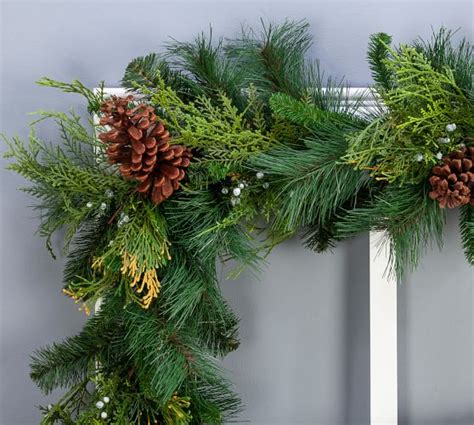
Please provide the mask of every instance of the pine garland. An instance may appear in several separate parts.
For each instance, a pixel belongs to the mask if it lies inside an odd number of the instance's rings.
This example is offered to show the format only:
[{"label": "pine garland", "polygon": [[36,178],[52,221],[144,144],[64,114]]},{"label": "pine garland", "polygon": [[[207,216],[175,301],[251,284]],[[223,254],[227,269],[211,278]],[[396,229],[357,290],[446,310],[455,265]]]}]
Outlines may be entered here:
[{"label": "pine garland", "polygon": [[[93,115],[101,115],[106,98],[103,87],[93,92],[78,81],[67,83],[44,78],[38,84],[85,96],[90,117],[85,124],[75,113],[41,111],[26,144],[17,138],[8,139],[10,168],[31,182],[25,190],[37,199],[41,233],[51,251],[51,234],[65,228],[64,252],[66,256],[63,291],[89,314],[98,300],[103,302],[79,334],[38,350],[32,358],[31,377],[45,393],[64,386],[66,393],[55,405],[43,409],[43,425],[138,424],[221,424],[235,416],[241,408],[240,401],[218,364],[218,359],[239,347],[238,319],[220,293],[217,260],[236,263],[231,278],[246,268],[258,275],[265,263],[265,255],[278,243],[298,232],[308,247],[319,252],[335,246],[339,241],[370,230],[386,230],[392,254],[389,270],[401,280],[418,265],[421,256],[433,242],[441,247],[446,213],[429,195],[431,170],[455,152],[474,145],[474,107],[471,76],[473,68],[472,47],[465,41],[454,47],[450,30],[442,29],[429,41],[418,40],[410,45],[391,47],[391,36],[380,32],[370,38],[368,57],[375,84],[374,93],[382,102],[376,115],[363,112],[361,98],[349,98],[346,83],[325,78],[318,65],[304,59],[312,41],[307,23],[286,21],[281,24],[262,25],[261,32],[245,28],[238,39],[213,42],[212,31],[188,43],[172,41],[163,55],[151,54],[131,61],[121,83],[153,108],[170,133],[169,145],[183,145],[193,150],[192,160],[168,199],[156,205],[138,189],[140,182],[123,178],[116,165],[108,163],[107,150],[96,134],[108,130],[109,142],[128,135],[95,125]],[[456,181],[464,189],[459,228],[468,263],[474,264],[474,190],[469,156],[462,156],[463,163],[452,163],[458,174],[438,179],[440,193]],[[60,143],[53,145],[41,141],[34,130],[37,121],[53,119],[59,127]],[[135,113],[132,134],[151,127],[126,98],[117,117]],[[131,152],[128,142],[121,145],[129,167],[149,165],[140,153],[141,145]],[[155,146],[140,132],[140,143],[147,144],[151,157]],[[163,152],[171,168],[175,157]]]}]

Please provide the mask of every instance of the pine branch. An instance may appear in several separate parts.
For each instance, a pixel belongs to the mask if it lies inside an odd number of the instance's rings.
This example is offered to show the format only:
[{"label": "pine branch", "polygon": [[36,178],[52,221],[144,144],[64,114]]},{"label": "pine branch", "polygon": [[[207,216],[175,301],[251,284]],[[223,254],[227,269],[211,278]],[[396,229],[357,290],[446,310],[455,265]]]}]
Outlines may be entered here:
[{"label": "pine branch", "polygon": [[462,244],[463,245],[466,258],[470,265],[474,265],[474,206],[466,205],[461,208],[461,212],[459,220],[459,224],[461,236]]},{"label": "pine branch", "polygon": [[385,33],[371,34],[368,49],[368,58],[369,66],[372,72],[372,76],[379,90],[390,90],[394,84],[393,78],[394,80],[393,72],[387,65],[387,61],[390,57],[390,45],[392,41],[392,37]]},{"label": "pine branch", "polygon": [[202,33],[195,38],[194,42],[180,42],[175,40],[167,45],[168,58],[174,68],[185,74],[195,89],[195,91],[200,90],[205,94],[218,101],[221,94],[225,94],[241,112],[245,109],[246,100],[242,90],[243,86],[241,71],[237,66],[226,58],[224,54],[223,40],[220,38],[214,46],[212,28],[210,28],[209,35]]},{"label": "pine branch", "polygon": [[192,425],[209,424],[215,424],[232,423],[235,416],[243,409],[239,398],[234,392],[230,383],[226,380],[219,379],[214,381],[206,381],[199,378],[193,381],[188,381],[183,388],[183,392],[191,398],[191,413],[193,417]]},{"label": "pine branch", "polygon": [[[126,319],[127,332],[125,337],[128,347],[127,353],[134,361],[134,372],[139,379],[142,391],[155,399],[161,400],[164,405],[176,391],[181,391],[189,384],[202,382],[212,387],[218,387],[221,391],[228,385],[214,359],[204,350],[195,343],[195,336],[182,329],[178,332],[173,326],[165,322],[152,312],[132,306],[126,310],[127,321]],[[193,401],[197,395],[184,390],[184,394],[190,396]],[[221,393],[224,399],[230,399],[230,394]],[[148,341],[144,346],[143,341]],[[220,407],[225,407],[223,402]]]},{"label": "pine branch", "polygon": [[123,354],[123,347],[120,347],[120,339],[119,335],[121,326],[117,315],[120,311],[114,300],[105,301],[100,312],[90,319],[78,335],[67,338],[62,343],[56,343],[39,350],[32,356],[31,365],[31,377],[35,382],[46,394],[58,387],[68,387],[78,384],[89,376],[98,373],[96,362],[100,361],[105,367],[111,367]]},{"label": "pine branch", "polygon": [[403,186],[389,185],[382,191],[374,196],[373,200],[366,205],[347,211],[340,219],[337,225],[337,232],[340,237],[348,237],[373,230],[388,230],[391,256],[388,271],[396,275],[400,282],[405,276],[407,272],[414,270],[418,265],[422,254],[435,242],[440,248],[442,244],[445,213],[436,202],[428,198],[428,189],[424,183],[417,185],[407,185]]},{"label": "pine branch", "polygon": [[74,237],[72,241],[71,248],[67,256],[66,264],[64,269],[63,280],[65,284],[73,282],[79,278],[89,279],[93,277],[91,269],[92,263],[92,259],[103,246],[104,234],[108,231],[107,227],[105,217],[103,216],[98,218],[93,218],[83,223]]},{"label": "pine branch", "polygon": [[195,98],[198,94],[203,94],[203,89],[195,84],[183,75],[177,70],[172,70],[165,58],[154,53],[151,53],[145,56],[136,58],[128,64],[121,82],[122,86],[130,90],[137,92],[141,92],[139,87],[144,87],[153,90],[160,86],[162,79],[168,87],[172,87],[185,102]]},{"label": "pine branch", "polygon": [[452,70],[456,84],[466,92],[469,92],[473,86],[474,65],[473,46],[464,38],[459,42],[457,46],[453,46],[453,38],[456,32],[442,27],[437,32],[433,31],[431,40],[426,41],[421,38],[415,41],[414,45],[416,49],[424,54],[436,71],[441,72],[446,68]]},{"label": "pine branch", "polygon": [[224,355],[236,348],[238,344],[237,328],[238,320],[222,296],[217,277],[215,262],[204,264],[197,258],[193,258],[181,249],[174,249],[173,254],[173,259],[162,279],[163,287],[163,293],[160,299],[160,307],[177,329],[184,328],[191,330],[201,344],[209,349],[215,355]]},{"label": "pine branch", "polygon": [[[336,126],[338,123],[347,124],[358,124],[362,128],[366,125],[362,119],[350,114],[343,113],[328,109],[323,109],[316,106],[312,103],[300,101],[282,93],[276,93],[271,96],[269,103],[273,112],[277,117],[285,119],[293,123],[306,127],[317,129],[318,126],[330,123]],[[323,95],[329,98],[331,94],[326,93]],[[336,92],[334,95],[337,96]]]},{"label": "pine branch", "polygon": [[36,135],[33,126],[28,145],[19,139],[5,140],[9,147],[4,157],[15,160],[7,166],[33,183],[24,190],[39,200],[35,208],[39,213],[41,221],[39,234],[46,238],[48,248],[51,252],[50,239],[52,234],[63,227],[66,229],[65,250],[82,222],[104,212],[100,206],[109,202],[107,193],[112,191],[118,200],[130,190],[130,183],[113,174],[107,165],[98,162],[93,149],[96,143],[94,138],[80,123],[79,118],[73,114],[69,117],[60,113],[43,113],[41,118],[54,118],[60,125],[64,146],[58,146],[42,142]]},{"label": "pine branch", "polygon": [[192,192],[184,192],[166,205],[165,215],[168,220],[172,244],[179,246],[203,264],[209,264],[219,257],[226,259],[231,258],[239,262],[244,266],[258,270],[261,259],[250,235],[240,223],[247,213],[252,215],[244,209],[232,209],[227,199],[220,198],[212,189]]},{"label": "pine branch", "polygon": [[305,147],[296,149],[288,146],[283,146],[261,155],[252,160],[252,167],[256,170],[264,170],[273,191],[277,193],[280,201],[276,211],[276,218],[272,226],[275,231],[283,234],[296,231],[300,226],[314,225],[316,223],[323,223],[343,204],[350,201],[354,202],[360,190],[368,186],[369,182],[367,175],[341,163],[340,159],[345,154],[347,147],[346,137],[348,129],[330,125],[320,127],[316,133],[304,141]]},{"label": "pine branch", "polygon": [[95,92],[91,90],[85,86],[78,80],[74,80],[70,83],[63,82],[55,80],[45,77],[43,77],[36,83],[42,86],[49,87],[57,88],[61,90],[66,93],[75,93],[84,96],[88,103],[88,112],[91,114],[99,112],[101,104],[103,103],[104,97],[104,82],[102,81],[99,85],[99,89]]},{"label": "pine branch", "polygon": [[226,48],[228,56],[236,61],[247,82],[256,86],[262,93],[264,98],[268,98],[272,92],[282,92],[296,98],[301,98],[306,92],[305,75],[305,63],[304,56],[312,43],[311,37],[308,32],[309,24],[303,21],[287,21],[280,24],[272,24],[266,25],[262,20],[262,29],[259,35],[252,29],[242,29],[241,39],[232,40]]}]

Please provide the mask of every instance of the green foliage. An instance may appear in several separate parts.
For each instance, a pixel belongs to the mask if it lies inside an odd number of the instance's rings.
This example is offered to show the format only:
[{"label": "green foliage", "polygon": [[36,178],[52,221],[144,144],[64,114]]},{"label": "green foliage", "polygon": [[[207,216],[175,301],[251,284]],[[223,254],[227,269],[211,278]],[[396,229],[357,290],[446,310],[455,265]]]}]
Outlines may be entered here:
[{"label": "green foliage", "polygon": [[299,99],[306,91],[305,76],[305,61],[304,56],[312,43],[311,37],[308,33],[309,25],[303,21],[296,22],[287,20],[281,24],[272,24],[266,25],[262,20],[262,29],[259,34],[251,28],[243,28],[241,38],[231,41],[226,48],[228,55],[235,60],[246,81],[253,84],[267,97],[274,92],[282,92]]},{"label": "green foliage", "polygon": [[196,259],[191,258],[180,250],[175,250],[173,260],[163,277],[163,292],[160,301],[160,307],[176,329],[185,328],[192,331],[201,344],[209,349],[212,354],[222,356],[238,347],[238,320],[221,294],[215,264],[203,264]]},{"label": "green foliage", "polygon": [[268,150],[272,143],[272,138],[257,128],[253,128],[245,116],[247,111],[254,104],[249,104],[246,110],[240,112],[224,94],[219,94],[217,106],[208,97],[199,97],[195,103],[186,103],[182,101],[174,90],[161,79],[159,87],[153,92],[143,87],[141,88],[145,94],[151,95],[151,102],[166,111],[162,119],[173,132],[177,143],[181,143],[191,148],[196,148],[201,155],[197,156],[197,161],[204,162],[210,161],[213,165],[217,162],[221,162],[225,165],[237,165],[256,153]]},{"label": "green foliage", "polygon": [[349,103],[348,99],[343,100],[339,97],[343,94],[338,92],[334,93],[329,90],[325,95],[328,99],[332,97],[337,100],[332,108],[327,107],[329,100],[326,103],[326,108],[322,108],[315,105],[310,100],[306,101],[298,100],[282,93],[277,93],[271,96],[269,102],[271,109],[276,117],[282,118],[300,126],[317,129],[321,125],[330,123],[334,124],[338,123],[345,124],[359,124],[362,129],[365,123],[362,118],[355,117],[353,113],[357,108],[352,111],[346,106],[341,103]]},{"label": "green foliage", "polygon": [[461,39],[457,46],[453,46],[453,38],[456,32],[443,27],[437,32],[433,32],[431,40],[427,41],[420,39],[414,42],[414,47],[426,57],[435,70],[439,71],[448,68],[452,71],[454,79],[457,85],[466,92],[470,91],[473,85],[474,66],[473,47],[465,38]]},{"label": "green foliage", "polygon": [[184,192],[168,203],[164,212],[167,219],[172,237],[170,242],[174,245],[183,247],[187,251],[204,264],[213,263],[218,256],[224,260],[231,258],[249,267],[258,268],[259,258],[257,249],[253,243],[252,237],[241,223],[244,218],[250,219],[257,215],[251,202],[248,204],[244,203],[233,209],[227,198],[217,195],[212,189],[193,192]]},{"label": "green foliage", "polygon": [[31,181],[32,185],[23,190],[38,199],[39,203],[35,206],[41,220],[39,234],[46,237],[48,249],[52,252],[50,241],[53,233],[65,227],[65,250],[83,221],[90,220],[102,214],[101,204],[108,202],[107,193],[112,190],[120,200],[130,190],[130,184],[114,174],[106,164],[98,161],[101,157],[97,153],[98,145],[94,135],[82,126],[79,117],[73,114],[51,113],[44,112],[42,118],[54,118],[60,127],[61,145],[46,144],[37,137],[33,127],[29,137],[29,142],[26,146],[18,137],[6,141],[9,148],[4,157],[16,160],[7,167]]},{"label": "green foliage", "polygon": [[336,210],[345,203],[356,198],[358,193],[370,183],[366,174],[340,162],[341,157],[345,154],[347,147],[346,135],[349,128],[329,124],[325,126],[321,125],[316,134],[304,141],[304,148],[285,146],[279,147],[252,160],[252,166],[257,170],[265,170],[265,174],[269,179],[271,190],[277,192],[279,201],[274,221],[272,227],[278,234],[283,234],[296,231],[300,226],[306,226],[318,223],[322,224],[329,220]]},{"label": "green foliage", "polygon": [[436,202],[431,200],[427,195],[429,188],[424,184],[399,186],[389,185],[373,197],[373,200],[360,207],[346,211],[337,224],[337,233],[342,237],[347,237],[372,230],[387,231],[390,250],[390,263],[388,267],[390,272],[395,274],[400,282],[410,271],[417,267],[421,256],[434,241],[441,248],[443,237],[443,228],[445,221],[445,211],[440,208]]},{"label": "green foliage", "polygon": [[371,70],[373,78],[377,86],[378,90],[382,91],[391,89],[393,85],[393,72],[387,64],[390,59],[390,45],[392,40],[391,36],[385,33],[377,33],[370,36],[368,51],[368,58],[369,66]]},{"label": "green foliage", "polygon": [[122,327],[119,310],[115,299],[105,300],[100,312],[90,319],[78,335],[66,338],[63,342],[50,345],[37,351],[31,360],[31,376],[35,383],[47,394],[55,388],[73,386],[89,380],[100,371],[97,367],[98,361],[108,366],[120,361],[120,357],[124,354],[120,336]]},{"label": "green foliage", "polygon": [[136,58],[130,62],[126,69],[121,82],[122,86],[130,90],[137,91],[136,87],[145,87],[150,90],[153,90],[160,86],[162,80],[164,80],[166,85],[174,89],[180,96],[184,100],[189,100],[193,98],[198,94],[203,94],[202,88],[194,84],[180,72],[171,68],[167,60],[161,56],[154,53],[151,53],[145,56]]},{"label": "green foliage", "polygon": [[188,121],[188,125],[181,129],[180,138],[185,145],[203,150],[206,154],[206,158],[216,161],[233,162],[240,162],[257,153],[268,150],[273,142],[271,138],[258,129],[252,129],[245,117],[245,111],[240,114],[228,98],[221,94],[218,106],[214,106],[208,98],[200,98],[197,105],[200,113],[195,115]]},{"label": "green foliage", "polygon": [[239,398],[234,393],[232,389],[232,385],[225,379],[218,377],[211,379],[201,379],[197,377],[193,380],[187,380],[183,389],[184,394],[188,394],[192,401],[190,409],[193,418],[192,425],[211,424],[220,424],[233,422],[236,415],[241,411],[242,407]]},{"label": "green foliage", "polygon": [[63,82],[55,80],[45,77],[43,77],[36,83],[42,86],[48,87],[57,88],[61,90],[66,93],[75,93],[84,96],[88,103],[88,112],[92,114],[94,113],[98,113],[101,105],[104,99],[104,82],[102,81],[96,91],[90,89],[85,86],[78,80],[74,80],[70,83]]},{"label": "green foliage", "polygon": [[[345,161],[358,169],[370,170],[372,176],[377,179],[400,183],[418,183],[425,180],[431,169],[438,162],[437,153],[445,154],[457,149],[460,136],[470,133],[474,127],[474,110],[472,102],[457,85],[452,70],[448,68],[439,71],[435,69],[424,55],[412,47],[402,46],[398,52],[391,50],[391,59],[383,62],[394,77],[394,88],[379,92],[389,112],[376,119],[362,131],[350,136],[350,146]],[[454,134],[446,134],[446,126],[454,122],[458,129]]]},{"label": "green foliage", "polygon": [[[203,348],[196,344],[194,335],[181,328],[179,334],[172,325],[162,321],[159,316],[148,311],[131,306],[126,315],[128,353],[133,360],[135,365],[134,372],[140,380],[141,390],[156,397],[166,403],[180,387],[180,392],[191,398],[191,407],[195,400],[213,405],[218,409],[220,420],[212,423],[220,423],[227,414],[231,415],[237,406],[235,397],[216,362]],[[215,386],[220,393],[220,399],[211,399],[201,390],[202,386],[212,391]],[[145,346],[142,341],[148,341]]]},{"label": "green foliage", "polygon": [[474,207],[470,205],[466,205],[461,208],[460,221],[459,223],[462,242],[465,253],[466,258],[470,265],[474,265]]},{"label": "green foliage", "polygon": [[172,65],[177,69],[181,70],[188,78],[192,82],[195,92],[199,91],[208,96],[210,100],[214,99],[219,102],[222,94],[229,98],[236,107],[241,111],[245,108],[246,101],[242,90],[243,86],[242,73],[238,66],[227,58],[224,51],[223,38],[219,39],[215,46],[213,43],[213,36],[211,27],[208,37],[203,33],[196,37],[194,42],[180,42],[175,40],[167,46],[168,57]]}]

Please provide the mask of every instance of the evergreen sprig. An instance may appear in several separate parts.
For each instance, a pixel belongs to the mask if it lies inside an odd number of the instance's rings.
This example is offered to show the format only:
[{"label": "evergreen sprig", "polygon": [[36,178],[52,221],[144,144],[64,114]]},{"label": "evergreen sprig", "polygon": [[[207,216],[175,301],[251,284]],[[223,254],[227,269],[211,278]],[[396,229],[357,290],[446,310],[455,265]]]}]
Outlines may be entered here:
[{"label": "evergreen sprig", "polygon": [[463,37],[455,47],[453,39],[457,31],[452,31],[442,26],[438,31],[434,31],[430,40],[419,39],[414,42],[414,47],[426,57],[436,71],[441,71],[444,69],[449,68],[452,72],[457,85],[467,93],[472,89],[473,85],[474,66],[473,45]]},{"label": "evergreen sprig", "polygon": [[[349,136],[351,141],[346,158],[346,162],[359,169],[370,170],[372,176],[377,179],[400,183],[418,183],[425,180],[431,169],[438,162],[437,153],[444,155],[459,148],[460,135],[472,133],[474,123],[473,104],[462,89],[457,86],[452,69],[446,67],[439,71],[435,69],[426,57],[414,48],[409,46],[402,46],[399,51],[391,50],[391,59],[383,62],[393,74],[394,85],[392,89],[379,92],[389,112],[372,121],[367,127],[358,133]],[[455,122],[458,130],[455,134],[447,134],[446,126]]]},{"label": "evergreen sprig", "polygon": [[459,220],[461,238],[466,258],[470,265],[474,265],[474,207],[470,205],[466,205],[461,208],[461,212]]},{"label": "evergreen sprig", "polygon": [[379,90],[390,90],[394,85],[393,79],[394,77],[393,72],[387,64],[391,56],[391,51],[390,46],[392,41],[392,37],[385,33],[377,33],[370,36],[370,39],[368,49],[368,58],[369,66],[371,70],[373,78]]},{"label": "evergreen sprig", "polygon": [[400,282],[407,274],[418,266],[420,258],[434,242],[441,249],[443,238],[443,231],[446,213],[438,205],[427,196],[428,190],[426,184],[400,186],[390,185],[379,193],[374,195],[373,200],[362,206],[346,211],[336,226],[338,235],[342,237],[347,237],[369,231],[387,231],[390,245],[390,260],[387,271],[394,274]]},{"label": "evergreen sprig", "polygon": [[120,316],[120,309],[117,309],[117,301],[113,299],[105,300],[99,313],[90,319],[78,335],[66,338],[63,342],[53,344],[39,350],[32,356],[31,365],[31,377],[44,392],[48,393],[57,388],[73,386],[85,380],[91,380],[93,376],[101,371],[96,362],[100,361],[107,367],[111,367],[115,362],[120,363],[120,358],[124,353],[124,348],[121,344],[121,329],[123,329]]},{"label": "evergreen sprig", "polygon": [[195,92],[200,92],[208,96],[210,100],[216,99],[219,103],[222,94],[229,98],[237,108],[241,111],[245,109],[246,100],[243,92],[244,84],[240,67],[235,63],[229,60],[225,54],[224,49],[224,41],[221,37],[215,44],[213,41],[213,32],[211,27],[208,35],[202,33],[192,42],[180,42],[175,40],[167,45],[167,57],[174,69],[177,69],[184,73],[193,86]]},{"label": "evergreen sprig", "polygon": [[164,80],[167,86],[171,87],[185,100],[190,100],[199,94],[203,94],[203,90],[198,85],[194,84],[179,71],[171,68],[167,60],[161,55],[151,53],[145,56],[136,58],[128,64],[121,82],[122,86],[130,90],[143,94],[137,87],[145,87],[152,91],[161,85],[161,80]]},{"label": "evergreen sprig", "polygon": [[104,81],[100,82],[98,89],[94,91],[86,87],[84,84],[77,80],[74,80],[70,83],[63,82],[45,77],[44,77],[37,81],[37,84],[47,87],[57,88],[61,90],[66,93],[74,93],[82,95],[87,100],[88,104],[88,112],[92,114],[99,112],[101,104],[103,103],[104,97]]},{"label": "evergreen sprig", "polygon": [[230,42],[226,47],[228,56],[237,62],[240,70],[249,84],[254,84],[262,93],[266,97],[275,92],[282,92],[297,98],[303,97],[306,89],[305,55],[313,42],[308,32],[309,26],[305,21],[287,21],[280,24],[272,24],[266,25],[262,20],[262,28],[260,33],[253,29],[243,27],[241,37]]},{"label": "evergreen sprig", "polygon": [[356,199],[358,193],[370,183],[366,174],[340,162],[346,152],[347,146],[346,134],[348,129],[331,124],[324,127],[321,125],[313,136],[305,139],[303,148],[284,146],[274,149],[268,153],[260,155],[253,160],[252,164],[255,169],[263,169],[278,195],[279,201],[273,227],[279,233],[295,232],[300,226],[306,226],[315,223],[323,223],[330,218],[337,208],[352,199]]},{"label": "evergreen sprig", "polygon": [[39,203],[35,206],[41,220],[39,229],[40,235],[46,237],[48,249],[52,252],[50,240],[53,233],[62,228],[66,228],[65,250],[83,221],[88,220],[101,213],[100,205],[108,200],[107,195],[108,191],[113,191],[119,199],[127,193],[131,185],[111,172],[108,166],[98,161],[100,157],[96,149],[97,143],[95,137],[82,126],[78,117],[74,114],[69,117],[64,114],[43,113],[43,117],[54,117],[59,125],[61,134],[62,146],[45,143],[39,139],[33,127],[29,137],[29,142],[27,146],[17,137],[10,140],[5,139],[9,147],[4,157],[16,160],[7,167],[31,181],[32,185],[22,189],[38,199]]}]

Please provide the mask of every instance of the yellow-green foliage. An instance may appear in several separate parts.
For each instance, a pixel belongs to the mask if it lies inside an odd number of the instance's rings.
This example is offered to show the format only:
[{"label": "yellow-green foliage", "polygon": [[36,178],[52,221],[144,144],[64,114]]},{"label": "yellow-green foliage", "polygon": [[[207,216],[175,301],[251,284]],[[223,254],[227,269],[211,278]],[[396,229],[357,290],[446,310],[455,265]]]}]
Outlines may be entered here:
[{"label": "yellow-green foliage", "polygon": [[[437,153],[445,154],[458,148],[461,138],[472,131],[474,124],[474,109],[466,94],[457,86],[451,70],[447,68],[437,72],[422,53],[409,46],[402,46],[399,51],[390,50],[391,57],[385,61],[386,67],[393,73],[395,85],[387,90],[383,90],[379,93],[389,112],[372,122],[365,130],[349,136],[350,144],[345,160],[359,169],[368,169],[375,178],[392,182],[418,182],[425,179],[431,168],[438,161]],[[455,123],[458,129],[453,133],[447,133],[446,126]]]},{"label": "yellow-green foliage", "polygon": [[[226,163],[240,163],[251,156],[269,149],[274,141],[263,129],[261,116],[256,98],[251,91],[248,97],[248,105],[244,111],[239,112],[230,99],[222,93],[217,94],[217,103],[207,97],[201,96],[194,102],[185,103],[179,97],[176,92],[159,79],[159,85],[154,91],[144,88],[140,88],[144,93],[151,96],[151,103],[162,108],[164,121],[172,131],[176,141],[189,147],[198,149],[205,154],[206,158],[201,160]],[[252,115],[256,118],[250,121],[246,115]]]},{"label": "yellow-green foliage", "polygon": [[152,207],[147,200],[131,203],[127,211],[122,211],[121,216],[117,217],[118,227],[114,239],[110,241],[107,251],[97,258],[93,267],[98,270],[103,270],[107,272],[119,272],[122,278],[128,282],[132,291],[128,291],[134,300],[139,302],[144,308],[148,308],[157,297],[161,286],[157,270],[166,265],[171,258],[169,252],[169,242],[167,238],[165,222],[157,207]]}]

